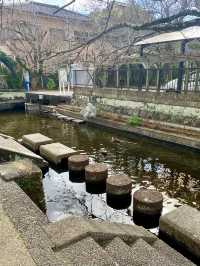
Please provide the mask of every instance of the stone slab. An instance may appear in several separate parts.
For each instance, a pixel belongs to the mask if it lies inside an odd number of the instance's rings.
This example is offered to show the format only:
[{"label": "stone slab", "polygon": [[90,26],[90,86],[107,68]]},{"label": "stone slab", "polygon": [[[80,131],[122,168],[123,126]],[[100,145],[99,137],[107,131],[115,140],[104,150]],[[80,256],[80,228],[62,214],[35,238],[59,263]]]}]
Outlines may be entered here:
[{"label": "stone slab", "polygon": [[49,161],[54,163],[57,164],[62,163],[60,162],[64,159],[69,159],[67,158],[73,155],[78,154],[78,151],[75,151],[75,150],[68,147],[60,143],[51,143],[53,144],[42,145],[40,148],[40,155]]},{"label": "stone slab", "polygon": [[200,258],[200,211],[196,210],[196,209],[186,205],[184,205],[173,211],[162,216],[160,220],[160,231],[174,241],[180,244],[192,254],[198,258]]},{"label": "stone slab", "polygon": [[24,243],[19,234],[16,230],[14,226],[8,217],[4,212],[1,203],[0,206],[0,247],[1,245],[0,252],[0,265],[5,266],[36,266],[36,265],[29,252],[25,246]]},{"label": "stone slab", "polygon": [[54,141],[50,138],[42,134],[38,133],[34,133],[34,134],[23,135],[22,138],[22,143],[29,148],[35,152],[39,151],[39,147],[42,145],[48,144],[53,142]]},{"label": "stone slab", "polygon": [[73,119],[72,122],[76,124],[82,124],[86,122],[83,120],[77,119]]},{"label": "stone slab", "polygon": [[36,163],[42,166],[46,166],[48,164],[40,156],[32,152],[16,141],[12,138],[8,137],[4,137],[0,136],[0,150],[4,151],[8,153],[20,155],[20,156],[29,158],[33,159]]},{"label": "stone slab", "polygon": [[23,159],[25,160],[22,160],[0,164],[0,177],[4,179],[6,181],[10,181],[15,180],[21,178],[41,178],[42,176],[42,172],[40,168],[35,165],[32,161],[28,159]]}]

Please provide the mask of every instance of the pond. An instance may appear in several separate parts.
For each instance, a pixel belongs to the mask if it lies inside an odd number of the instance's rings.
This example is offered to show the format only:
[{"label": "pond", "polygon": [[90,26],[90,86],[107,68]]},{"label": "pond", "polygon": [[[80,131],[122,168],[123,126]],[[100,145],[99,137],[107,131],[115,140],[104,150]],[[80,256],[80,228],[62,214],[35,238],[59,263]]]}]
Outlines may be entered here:
[{"label": "pond", "polygon": [[[131,176],[133,184],[133,192],[141,187],[158,189],[164,196],[164,213],[185,203],[200,209],[200,154],[183,148],[167,144],[159,143],[137,136],[130,138],[126,135],[121,133],[100,128],[90,127],[86,125],[75,125],[71,123],[65,123],[54,118],[30,115],[22,113],[1,113],[0,118],[0,132],[18,138],[25,134],[40,132],[62,143],[88,154],[91,161],[102,162],[106,163],[109,168],[109,174],[123,172]],[[132,218],[132,206],[124,210],[115,210],[107,206],[105,194],[98,195],[87,193],[85,187],[85,183],[73,183],[69,180],[68,171],[59,171],[50,167],[49,171],[45,174],[40,188],[33,183],[28,186],[22,181],[20,185],[40,208],[45,211],[50,221],[56,221],[71,214],[85,216],[118,222],[129,223],[133,223]],[[113,138],[117,139],[117,142],[112,142]]]}]

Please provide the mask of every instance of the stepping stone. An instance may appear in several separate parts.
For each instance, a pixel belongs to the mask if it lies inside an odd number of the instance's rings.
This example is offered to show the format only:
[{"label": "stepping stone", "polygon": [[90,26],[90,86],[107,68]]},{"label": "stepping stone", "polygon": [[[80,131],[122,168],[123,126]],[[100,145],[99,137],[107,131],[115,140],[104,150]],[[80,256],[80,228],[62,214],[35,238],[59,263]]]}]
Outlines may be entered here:
[{"label": "stepping stone", "polygon": [[107,179],[106,183],[107,203],[110,207],[112,207],[116,209],[123,209],[128,208],[128,207],[131,203],[131,202],[132,181],[130,177],[124,174],[119,174],[117,175],[109,176]]},{"label": "stepping stone", "polygon": [[186,205],[182,206],[177,209],[162,216],[160,220],[160,231],[161,233],[182,246],[192,254],[199,259],[200,259],[200,212],[196,209]]},{"label": "stepping stone", "polygon": [[23,159],[25,160],[21,160],[12,162],[4,163],[0,165],[0,177],[4,179],[6,181],[10,181],[15,180],[21,178],[41,178],[42,176],[42,174],[41,169],[34,164],[33,164],[31,160],[27,159]]},{"label": "stepping stone", "polygon": [[33,133],[35,134],[31,134],[22,136],[22,142],[25,146],[29,148],[35,152],[38,152],[41,145],[43,145],[48,144],[53,142],[54,141],[50,138],[46,136],[39,133]]},{"label": "stepping stone", "polygon": [[60,143],[50,143],[52,144],[42,145],[40,148],[40,155],[49,161],[57,165],[58,164],[59,164],[64,160],[73,155],[78,154],[78,151],[75,151],[75,150],[68,147]]},{"label": "stepping stone", "polygon": [[86,122],[83,120],[77,119],[73,119],[72,121],[77,124],[82,124]]},{"label": "stepping stone", "polygon": [[64,121],[69,122],[73,120],[73,118],[71,117],[65,116],[63,119]]}]

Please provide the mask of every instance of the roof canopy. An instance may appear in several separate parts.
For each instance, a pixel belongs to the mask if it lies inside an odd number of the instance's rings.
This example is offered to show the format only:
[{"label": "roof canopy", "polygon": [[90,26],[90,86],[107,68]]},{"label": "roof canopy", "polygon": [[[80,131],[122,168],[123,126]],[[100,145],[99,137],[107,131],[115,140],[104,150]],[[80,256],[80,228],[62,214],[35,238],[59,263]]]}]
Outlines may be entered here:
[{"label": "roof canopy", "polygon": [[172,42],[180,41],[185,40],[189,40],[200,39],[200,26],[194,26],[182,30],[168,33],[164,33],[150,38],[148,38],[142,41],[135,43],[135,46],[146,45],[154,44],[158,44]]}]

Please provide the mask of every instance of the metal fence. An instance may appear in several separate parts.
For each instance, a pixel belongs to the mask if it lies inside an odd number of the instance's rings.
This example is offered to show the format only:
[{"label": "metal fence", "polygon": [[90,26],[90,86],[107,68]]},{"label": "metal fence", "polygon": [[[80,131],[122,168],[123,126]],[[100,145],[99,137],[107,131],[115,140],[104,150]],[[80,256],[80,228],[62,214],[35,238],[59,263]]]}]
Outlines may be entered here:
[{"label": "metal fence", "polygon": [[166,66],[160,69],[155,67],[150,68],[146,69],[141,65],[123,65],[118,68],[114,67],[104,68],[100,68],[93,72],[84,70],[74,70],[73,79],[73,85],[78,86],[94,86],[101,88],[105,87],[110,88],[127,88],[136,90],[165,91],[176,91],[181,88],[182,91],[200,91],[200,68],[192,67],[182,67],[181,78],[180,77],[180,68],[177,66],[172,67]]}]

